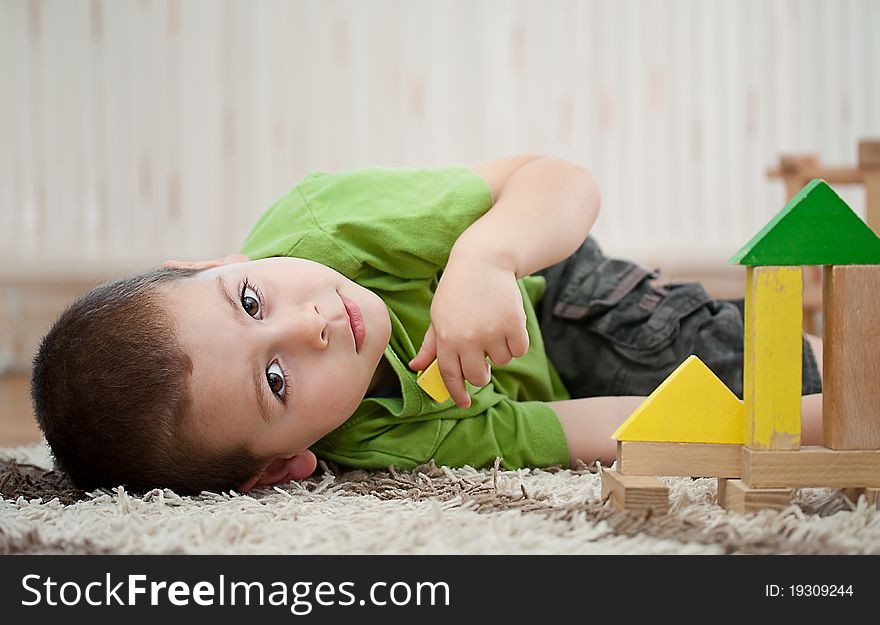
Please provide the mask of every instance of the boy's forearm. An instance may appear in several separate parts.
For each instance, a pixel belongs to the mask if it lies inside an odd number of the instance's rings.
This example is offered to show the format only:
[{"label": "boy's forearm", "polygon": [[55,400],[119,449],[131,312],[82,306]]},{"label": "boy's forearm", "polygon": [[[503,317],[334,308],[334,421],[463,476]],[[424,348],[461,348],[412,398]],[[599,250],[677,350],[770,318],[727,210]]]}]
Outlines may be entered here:
[{"label": "boy's forearm", "polygon": [[610,437],[625,419],[644,401],[645,397],[635,396],[605,396],[548,402],[549,406],[556,412],[565,434],[568,445],[571,466],[576,466],[577,460],[588,464],[598,460],[606,467],[613,463],[617,454],[617,442]]},{"label": "boy's forearm", "polygon": [[598,187],[591,174],[579,166],[559,159],[543,157],[529,162],[515,171],[500,190],[492,208],[461,234],[451,252],[449,262],[470,257],[489,258],[498,264],[511,270],[519,278],[559,262],[571,255],[586,238],[598,214],[600,202]]},{"label": "boy's forearm", "polygon": [[[549,406],[556,412],[565,433],[569,448],[571,466],[576,466],[577,459],[588,464],[598,459],[605,466],[610,466],[616,458],[617,450],[617,442],[610,437],[623,421],[642,403],[645,398],[636,396],[613,396],[609,397],[595,397],[549,402]],[[822,416],[822,394],[802,396],[801,441],[802,445],[823,445]]]}]

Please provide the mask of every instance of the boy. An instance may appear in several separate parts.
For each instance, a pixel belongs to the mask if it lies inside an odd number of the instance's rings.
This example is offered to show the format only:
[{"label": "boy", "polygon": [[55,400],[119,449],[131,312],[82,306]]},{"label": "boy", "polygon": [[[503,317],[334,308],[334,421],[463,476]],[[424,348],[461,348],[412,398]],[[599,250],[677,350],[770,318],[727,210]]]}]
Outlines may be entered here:
[{"label": "boy", "polygon": [[[487,466],[500,456],[506,468],[614,460],[613,430],[685,357],[695,352],[741,395],[742,316],[735,304],[713,301],[698,284],[657,286],[652,274],[631,263],[605,258],[588,233],[599,211],[599,192],[593,177],[579,166],[554,158],[524,155],[473,166],[389,169],[379,167],[310,175],[264,213],[237,254],[208,262],[166,262],[166,269],[96,288],[66,311],[45,338],[35,360],[32,390],[35,412],[60,467],[84,487],[124,483],[136,490],[165,486],[183,492],[250,488],[308,477],[316,468],[317,456],[358,468],[413,467],[434,458],[438,464]],[[437,404],[415,385],[415,376],[436,358],[452,400]],[[821,428],[818,395],[805,400],[803,442],[818,442]],[[816,357],[804,341],[804,394],[821,391]]]}]

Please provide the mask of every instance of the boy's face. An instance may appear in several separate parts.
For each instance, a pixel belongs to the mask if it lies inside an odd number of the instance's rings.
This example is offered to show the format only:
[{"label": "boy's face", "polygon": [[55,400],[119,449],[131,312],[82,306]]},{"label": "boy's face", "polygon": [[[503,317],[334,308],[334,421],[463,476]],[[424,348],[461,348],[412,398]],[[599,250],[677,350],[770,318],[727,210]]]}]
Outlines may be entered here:
[{"label": "boy's face", "polygon": [[[194,362],[190,385],[196,415],[195,434],[214,446],[226,448],[243,441],[259,458],[279,458],[302,452],[351,416],[364,396],[390,338],[391,328],[387,307],[379,297],[326,266],[308,260],[282,257],[223,265],[178,282],[169,289],[170,314],[178,321],[181,342]],[[356,344],[354,328],[360,315],[364,332]]]}]

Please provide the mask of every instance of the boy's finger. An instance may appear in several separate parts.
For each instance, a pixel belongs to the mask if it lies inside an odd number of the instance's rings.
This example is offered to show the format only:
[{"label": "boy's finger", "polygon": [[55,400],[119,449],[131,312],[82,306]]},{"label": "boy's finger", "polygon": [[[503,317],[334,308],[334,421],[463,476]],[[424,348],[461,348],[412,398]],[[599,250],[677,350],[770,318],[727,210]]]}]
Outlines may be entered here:
[{"label": "boy's finger", "polygon": [[481,387],[485,386],[490,382],[491,378],[488,365],[486,361],[485,354],[481,351],[470,352],[461,358],[462,366],[462,370],[465,378],[475,386]]},{"label": "boy's finger", "polygon": [[460,408],[466,408],[470,406],[470,397],[467,391],[463,375],[461,369],[461,364],[457,354],[452,353],[448,355],[444,354],[438,354],[438,364],[443,382],[454,401]]},{"label": "boy's finger", "polygon": [[500,338],[502,339],[496,341],[489,345],[486,353],[491,362],[492,366],[501,367],[508,365],[513,359],[513,354],[511,353],[509,345],[505,337]]},{"label": "boy's finger", "polygon": [[511,337],[507,337],[507,345],[511,355],[516,358],[524,356],[528,352],[529,346],[529,339],[527,331],[524,328],[522,331]]},{"label": "boy's finger", "polygon": [[422,344],[417,354],[409,363],[409,367],[413,370],[425,370],[436,357],[436,340],[433,325],[429,325]]}]

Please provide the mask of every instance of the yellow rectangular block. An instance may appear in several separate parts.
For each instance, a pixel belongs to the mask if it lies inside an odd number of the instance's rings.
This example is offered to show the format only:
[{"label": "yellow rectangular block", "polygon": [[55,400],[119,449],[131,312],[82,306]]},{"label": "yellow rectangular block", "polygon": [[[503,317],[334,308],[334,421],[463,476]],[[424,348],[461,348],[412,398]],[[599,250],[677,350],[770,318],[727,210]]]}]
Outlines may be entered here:
[{"label": "yellow rectangular block", "polygon": [[421,388],[438,403],[443,403],[451,397],[444,383],[440,373],[438,364],[436,359],[423,371],[418,372],[417,377],[417,385]]},{"label": "yellow rectangular block", "polygon": [[748,266],[746,273],[744,360],[744,389],[745,429],[744,444],[747,448],[762,450],[793,450],[800,448],[802,368],[802,267]]}]

